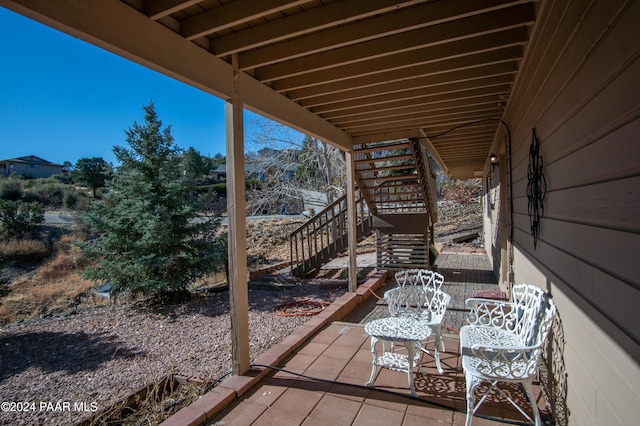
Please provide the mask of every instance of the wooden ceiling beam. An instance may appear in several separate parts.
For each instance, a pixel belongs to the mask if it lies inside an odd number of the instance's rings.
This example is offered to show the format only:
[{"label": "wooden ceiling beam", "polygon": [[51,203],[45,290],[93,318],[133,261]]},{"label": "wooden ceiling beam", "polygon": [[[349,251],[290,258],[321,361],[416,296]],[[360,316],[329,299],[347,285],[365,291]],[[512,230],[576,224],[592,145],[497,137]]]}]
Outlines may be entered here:
[{"label": "wooden ceiling beam", "polygon": [[332,119],[331,122],[337,125],[344,125],[364,120],[374,119],[388,117],[401,117],[410,114],[419,113],[428,115],[467,110],[472,110],[484,105],[496,105],[496,99],[495,95],[487,95],[489,96],[475,98],[471,101],[467,99],[459,100],[455,100],[434,104],[430,104],[415,106],[409,106],[392,110],[384,109],[368,113],[356,114],[341,118]]},{"label": "wooden ceiling beam", "polygon": [[480,151],[483,145],[484,145],[486,149],[486,143],[491,144],[491,138],[484,138],[486,139],[476,141],[472,143],[462,143],[455,145],[451,145],[444,147],[436,144],[435,146],[439,152],[448,153],[464,152],[476,150]]},{"label": "wooden ceiling beam", "polygon": [[[484,132],[493,132],[497,126],[497,121],[486,121],[474,124],[463,127],[451,132],[437,138],[440,141],[462,136],[478,134]],[[433,127],[431,133],[433,135],[437,133],[441,132],[448,129],[437,128]]]},{"label": "wooden ceiling beam", "polygon": [[480,97],[495,96],[496,105],[500,95],[510,90],[510,84],[499,84],[491,87],[463,89],[444,93],[438,93],[410,99],[403,99],[399,101],[388,101],[387,103],[362,106],[358,106],[352,105],[352,108],[325,112],[312,109],[313,112],[321,114],[323,118],[329,120],[357,114],[369,113],[384,110],[399,109],[414,106],[437,104],[466,99],[472,101]]},{"label": "wooden ceiling beam", "polygon": [[262,17],[309,2],[310,0],[237,0],[235,1],[194,16],[187,19],[181,22],[181,33],[186,39],[191,40],[211,34],[221,30],[226,29],[253,19]]},{"label": "wooden ceiling beam", "polygon": [[372,88],[376,86],[400,82],[422,77],[434,77],[441,74],[447,74],[459,71],[476,69],[504,63],[512,63],[517,65],[522,56],[522,47],[517,45],[500,49],[469,54],[434,62],[412,66],[407,66],[401,69],[394,70],[393,73],[386,72],[308,87],[286,91],[287,96],[296,101],[363,89]]},{"label": "wooden ceiling beam", "polygon": [[439,2],[430,2],[421,6],[403,9],[399,7],[392,13],[384,13],[390,10],[381,10],[379,16],[371,19],[366,19],[346,25],[298,38],[240,55],[242,69],[249,68],[256,68],[328,51],[334,52],[341,48],[358,43],[359,46],[370,41],[377,43],[396,35],[461,19],[506,7],[515,3],[502,0],[480,0],[472,3],[468,2],[457,2],[453,3]]},{"label": "wooden ceiling beam", "polygon": [[[382,131],[386,129],[393,130],[397,130],[405,128],[421,127],[429,123],[429,118],[419,118],[400,122],[396,121],[362,127],[358,130],[348,131],[346,132],[353,136],[370,133],[374,133]],[[497,115],[495,112],[480,111],[476,114],[469,114],[465,116],[457,118],[451,118],[444,121],[454,123],[493,117]]]},{"label": "wooden ceiling beam", "polygon": [[458,136],[459,135],[472,134],[489,129],[496,129],[498,126],[497,116],[496,119],[488,120],[477,123],[466,122],[458,124],[464,124],[465,126],[454,130],[445,134],[441,134],[451,129],[451,126],[445,125],[441,125],[434,123],[429,126],[425,126],[423,130],[428,137],[435,141],[436,140],[441,141]]},{"label": "wooden ceiling beam", "polygon": [[393,78],[393,74],[402,68],[435,62],[480,52],[507,48],[525,43],[528,37],[528,30],[524,26],[504,31],[484,35],[470,39],[451,42],[378,58],[363,61],[356,64],[349,64],[325,70],[321,70],[307,74],[274,81],[270,84],[273,89],[282,92],[295,89],[371,75],[385,73],[389,78]]},{"label": "wooden ceiling beam", "polygon": [[328,28],[366,18],[424,2],[424,0],[407,0],[403,1],[393,0],[369,0],[365,1],[344,1],[331,3],[296,14],[217,38],[211,41],[210,50],[217,55],[222,56],[252,49]]},{"label": "wooden ceiling beam", "polygon": [[441,141],[440,139],[436,138],[434,145],[440,148],[444,148],[450,146],[455,146],[460,144],[475,143],[479,140],[484,140],[488,138],[493,138],[495,134],[496,129],[495,128],[490,131],[475,134],[461,137],[455,139],[451,139],[446,141]]},{"label": "wooden ceiling beam", "polygon": [[[461,125],[465,125],[470,122],[479,121],[493,121],[500,118],[496,115],[498,114],[488,115],[489,116],[471,118],[467,119],[457,120],[441,120],[432,122],[428,122],[423,125],[422,128],[426,128],[435,127],[442,128],[446,130],[452,129],[456,127]],[[436,142],[438,139],[436,136],[435,138]]]},{"label": "wooden ceiling beam", "polygon": [[201,2],[203,0],[145,0],[143,3],[143,11],[147,16],[153,20],[157,20]]},{"label": "wooden ceiling beam", "polygon": [[394,94],[432,87],[436,90],[442,85],[467,81],[477,81],[492,77],[504,76],[507,80],[512,82],[517,71],[517,64],[514,60],[510,62],[504,62],[484,67],[480,67],[455,71],[448,73],[440,73],[435,75],[425,76],[383,84],[371,87],[359,88],[347,91],[298,100],[299,104],[305,107],[313,107],[342,101],[345,99],[359,99],[377,96],[383,94]]},{"label": "wooden ceiling beam", "polygon": [[439,150],[462,145],[471,145],[488,140],[492,139],[495,135],[495,128],[493,133],[488,133],[480,134],[468,137],[461,138],[454,140],[448,141],[445,143],[434,143],[434,147]]},{"label": "wooden ceiling beam", "polygon": [[446,156],[448,160],[455,160],[475,158],[479,160],[482,159],[486,161],[488,156],[486,153],[490,146],[489,144],[479,145],[476,149],[461,149],[457,151],[448,151],[441,153]]},{"label": "wooden ceiling beam", "polygon": [[428,120],[435,120],[443,118],[451,118],[464,116],[470,114],[476,114],[482,112],[489,112],[496,113],[497,109],[494,103],[478,105],[470,107],[465,107],[454,109],[429,112],[421,112],[393,115],[386,115],[381,113],[376,117],[347,122],[343,122],[331,121],[331,123],[348,132],[354,131],[359,128],[374,125],[388,123],[396,123],[411,122],[417,120],[424,122]]},{"label": "wooden ceiling beam", "polygon": [[[379,130],[373,128],[362,131],[349,133],[353,140],[364,140],[368,139],[372,135],[376,135],[383,132]],[[412,127],[406,126],[397,126],[387,125],[386,130],[388,132],[400,132],[404,130],[406,131],[410,129],[419,128],[429,122],[415,122]],[[455,121],[445,123],[449,127],[453,127],[460,123]],[[491,115],[487,116],[481,116],[477,118],[491,118],[494,116]],[[471,121],[466,119],[461,122]],[[472,117],[469,119],[474,119],[477,117]]]},{"label": "wooden ceiling beam", "polygon": [[[292,55],[290,47],[282,43],[240,55],[240,65],[242,69],[256,69],[256,74],[259,80],[266,82],[331,68],[370,59],[388,56],[449,42],[477,37],[482,35],[533,24],[535,15],[533,5],[528,3],[489,13],[462,18],[408,31],[403,19],[398,18],[398,14],[385,15],[385,22],[397,22],[399,34],[387,35],[379,28],[379,24],[371,24],[367,21],[362,21],[375,38],[361,41],[350,31],[350,25],[334,30],[345,34],[343,43],[326,46],[325,51],[313,54],[313,48],[308,48],[308,37],[299,38],[300,42],[305,44],[300,47],[300,57],[291,59],[288,55]],[[474,2],[456,2],[455,4],[465,5],[472,10]],[[452,3],[435,2],[428,5],[451,5]],[[261,62],[248,55],[262,55]],[[415,21],[424,23],[423,16]],[[275,50],[271,53],[267,53],[271,49]]]},{"label": "wooden ceiling beam", "polygon": [[358,137],[352,138],[354,146],[356,145],[374,143],[384,141],[398,140],[400,139],[420,137],[423,136],[423,132],[416,128],[417,129],[402,129],[398,131],[388,131],[380,132],[373,134],[369,134]]},{"label": "wooden ceiling beam", "polygon": [[514,77],[510,74],[502,75],[443,84],[435,87],[426,87],[394,93],[384,93],[379,95],[327,104],[311,108],[312,112],[323,114],[328,118],[327,113],[336,111],[339,115],[341,111],[347,110],[353,111],[360,108],[378,105],[382,108],[386,108],[386,105],[392,102],[398,105],[405,101],[410,101],[414,99],[425,99],[436,96],[442,96],[446,94],[453,94],[453,100],[458,96],[454,94],[464,91],[473,90],[481,90],[486,89],[487,93],[496,93],[494,88],[498,86],[509,91]]},{"label": "wooden ceiling beam", "polygon": [[480,149],[476,151],[466,151],[458,153],[446,153],[447,159],[450,164],[456,161],[471,161],[469,160],[477,161],[478,163],[486,161],[487,156],[486,152],[488,148],[485,145],[484,149]]}]

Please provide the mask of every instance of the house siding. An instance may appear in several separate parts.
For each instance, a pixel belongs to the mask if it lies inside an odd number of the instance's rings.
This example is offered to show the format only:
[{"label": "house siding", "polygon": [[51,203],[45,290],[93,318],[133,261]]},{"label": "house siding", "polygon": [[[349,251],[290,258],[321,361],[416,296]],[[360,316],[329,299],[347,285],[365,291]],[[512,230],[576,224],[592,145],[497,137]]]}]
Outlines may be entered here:
[{"label": "house siding", "polygon": [[45,178],[49,177],[53,175],[62,173],[62,166],[56,166],[38,165],[38,167],[31,167],[30,164],[18,163],[14,163],[12,170],[11,168],[7,174],[7,176],[10,172],[14,172],[20,175],[24,176],[28,176],[34,178]]},{"label": "house siding", "polygon": [[13,159],[9,159],[0,161],[0,171],[3,175],[8,176],[12,173],[33,178],[46,178],[56,174],[63,173],[64,167],[61,165],[52,163],[35,156],[28,156]]},{"label": "house siding", "polygon": [[[514,281],[532,283],[551,291],[558,308],[561,340],[554,344],[552,362],[556,383],[563,385],[552,404],[568,413],[558,424],[635,424],[640,414],[640,304],[640,275],[636,264],[640,248],[640,87],[638,80],[640,74],[640,1],[551,1],[540,1],[538,19],[521,73],[515,83],[512,97],[504,116],[512,131],[513,255]],[[527,173],[533,128],[539,139],[547,187],[539,241],[535,250],[531,234],[527,194]],[[493,233],[498,221],[489,221],[486,233]],[[504,245],[503,241],[491,241],[496,246]]]}]

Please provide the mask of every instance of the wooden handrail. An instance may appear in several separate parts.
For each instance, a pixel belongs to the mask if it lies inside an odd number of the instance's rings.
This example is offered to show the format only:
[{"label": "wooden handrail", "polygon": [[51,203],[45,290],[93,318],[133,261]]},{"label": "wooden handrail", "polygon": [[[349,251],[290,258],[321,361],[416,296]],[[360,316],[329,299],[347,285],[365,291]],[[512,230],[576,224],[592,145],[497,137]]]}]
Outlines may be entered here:
[{"label": "wooden handrail", "polygon": [[[358,236],[372,230],[372,214],[400,212],[404,213],[429,212],[432,224],[436,222],[435,203],[435,182],[425,148],[416,138],[404,142],[387,144],[363,145],[356,148],[356,181],[359,189],[356,200]],[[302,276],[321,265],[347,247],[347,208],[345,195],[333,202],[290,234],[290,255],[293,273]],[[387,172],[412,168],[416,173],[387,176],[380,176],[379,172]],[[385,155],[377,156],[371,154],[378,151],[388,151],[410,149],[411,153],[403,152],[384,152]],[[413,164],[387,164],[401,159],[411,159]]]},{"label": "wooden handrail", "polygon": [[[295,230],[290,235],[290,255],[292,267],[292,271],[299,271],[296,275],[302,276],[319,264],[321,260],[328,261],[331,255],[340,252],[342,247],[346,247],[347,223],[347,215],[346,194],[330,204],[324,209]],[[358,190],[356,199],[357,225],[364,233],[365,229],[363,223],[367,222],[371,223],[371,214]]]}]

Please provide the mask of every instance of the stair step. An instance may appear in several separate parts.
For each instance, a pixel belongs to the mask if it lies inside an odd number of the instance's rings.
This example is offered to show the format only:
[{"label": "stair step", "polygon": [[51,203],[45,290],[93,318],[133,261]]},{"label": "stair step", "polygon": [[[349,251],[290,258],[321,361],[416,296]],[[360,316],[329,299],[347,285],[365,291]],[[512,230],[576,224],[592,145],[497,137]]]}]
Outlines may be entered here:
[{"label": "stair step", "polygon": [[392,155],[387,155],[374,158],[357,159],[353,162],[357,166],[363,164],[373,164],[381,162],[396,161],[408,160],[414,158],[412,154],[390,154]]},{"label": "stair step", "polygon": [[392,182],[401,182],[414,181],[418,182],[418,176],[414,174],[405,175],[389,176],[379,177],[361,178],[361,181],[367,182],[369,181]]},{"label": "stair step", "polygon": [[394,150],[403,149],[409,149],[411,148],[408,141],[402,141],[400,142],[394,142],[386,144],[367,145],[363,145],[355,149],[354,148],[354,153],[358,154],[359,153],[369,153],[374,152]]}]

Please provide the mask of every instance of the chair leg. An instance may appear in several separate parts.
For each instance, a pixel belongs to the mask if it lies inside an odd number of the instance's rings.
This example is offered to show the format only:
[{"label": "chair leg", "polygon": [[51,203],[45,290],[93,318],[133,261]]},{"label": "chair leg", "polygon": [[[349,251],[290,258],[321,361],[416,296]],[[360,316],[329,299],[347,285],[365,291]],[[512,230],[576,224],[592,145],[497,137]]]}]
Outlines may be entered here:
[{"label": "chair leg", "polygon": [[443,348],[443,351],[445,351],[444,346],[444,342],[441,336],[441,328],[438,324],[438,326],[434,327],[435,335],[434,355],[436,362],[437,369],[440,374],[443,374],[443,370],[441,366],[440,359],[440,348]]},{"label": "chair leg", "polygon": [[[433,333],[435,334],[434,345],[434,353],[433,355],[435,359],[438,372],[443,375],[443,370],[441,366],[439,352],[441,347],[443,352],[445,352],[444,341],[441,336],[441,330],[440,326],[433,326]],[[426,348],[420,347],[421,351],[431,355],[431,353]]]},{"label": "chair leg", "polygon": [[529,379],[529,381],[522,382],[523,387],[531,405],[532,410],[533,414],[533,418],[535,426],[541,426],[542,422],[535,398],[532,383]]},{"label": "chair leg", "polygon": [[[373,385],[377,371],[378,368],[377,361],[376,343],[378,342],[378,339],[372,336],[371,339],[372,366],[372,369],[369,381],[364,385],[368,387]],[[384,346],[384,342],[383,344],[383,354],[385,349]]]},{"label": "chair leg", "polygon": [[416,342],[410,341],[404,344],[407,350],[408,355],[407,356],[407,360],[408,364],[407,369],[407,373],[408,377],[407,377],[410,390],[412,396],[417,397],[417,395],[414,387],[413,378],[413,371],[414,359],[416,352]]},{"label": "chair leg", "polygon": [[466,390],[467,410],[466,417],[465,426],[471,426],[473,416],[477,408],[475,405],[474,389],[481,383],[480,379],[472,375],[465,371]]}]

